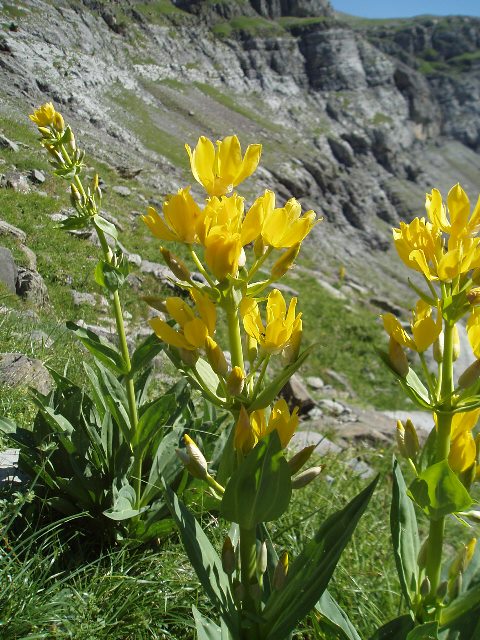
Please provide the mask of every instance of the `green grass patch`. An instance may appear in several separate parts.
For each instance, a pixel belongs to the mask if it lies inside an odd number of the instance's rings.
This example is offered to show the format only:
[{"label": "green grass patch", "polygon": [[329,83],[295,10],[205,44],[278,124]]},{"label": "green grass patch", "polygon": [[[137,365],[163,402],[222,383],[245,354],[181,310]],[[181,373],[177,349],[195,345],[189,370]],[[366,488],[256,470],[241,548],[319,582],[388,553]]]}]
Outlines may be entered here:
[{"label": "green grass patch", "polygon": [[326,16],[304,17],[283,16],[277,19],[277,23],[282,27],[287,30],[305,27],[310,27],[318,25],[325,24],[331,22],[331,18]]},{"label": "green grass patch", "polygon": [[387,124],[391,124],[393,121],[391,117],[383,113],[379,112],[376,112],[372,119],[372,124],[377,125]]},{"label": "green grass patch", "polygon": [[149,2],[135,2],[135,10],[142,14],[150,23],[159,24],[163,24],[166,22],[165,18],[175,16],[173,17],[187,16],[188,13],[177,7],[169,0],[156,0]]},{"label": "green grass patch", "polygon": [[213,26],[212,30],[215,35],[219,37],[226,38],[235,33],[242,33],[254,37],[268,37],[284,35],[285,33],[281,26],[276,22],[259,17],[245,16],[237,16],[226,22],[220,22]]}]

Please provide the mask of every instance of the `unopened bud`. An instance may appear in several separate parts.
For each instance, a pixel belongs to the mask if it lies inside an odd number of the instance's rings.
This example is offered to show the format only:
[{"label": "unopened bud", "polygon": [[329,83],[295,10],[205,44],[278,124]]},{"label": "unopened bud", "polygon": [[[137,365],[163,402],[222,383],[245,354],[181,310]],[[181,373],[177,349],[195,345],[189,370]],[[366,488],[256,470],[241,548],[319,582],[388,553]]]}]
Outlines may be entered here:
[{"label": "unopened bud", "polygon": [[420,448],[419,443],[418,436],[415,428],[411,420],[407,419],[405,426],[405,448],[408,458],[415,460],[416,457]]},{"label": "unopened bud", "polygon": [[70,199],[72,206],[76,208],[83,203],[83,199],[81,194],[77,187],[73,184],[71,184],[70,189]]},{"label": "unopened bud", "polygon": [[430,592],[431,588],[431,584],[429,579],[427,575],[423,580],[420,586],[420,595],[424,598],[428,596]]},{"label": "unopened bud", "polygon": [[389,343],[389,356],[390,364],[396,373],[402,377],[406,377],[408,373],[409,369],[409,365],[408,360],[401,345],[391,336]]},{"label": "unopened bud", "polygon": [[426,538],[420,548],[417,558],[417,563],[419,568],[422,569],[426,567],[428,551],[428,538]]},{"label": "unopened bud", "polygon": [[476,542],[476,538],[472,538],[468,543],[460,548],[451,564],[449,571],[449,579],[452,579],[459,574],[463,574],[468,566],[473,556],[475,550]]},{"label": "unopened bud", "polygon": [[437,363],[441,363],[443,361],[444,343],[444,335],[443,330],[433,345],[433,355],[434,359]]},{"label": "unopened bud", "polygon": [[242,601],[245,597],[245,590],[243,584],[237,580],[233,580],[233,587],[232,591],[234,599],[238,602],[238,601]]},{"label": "unopened bud", "polygon": [[189,270],[180,258],[176,256],[167,249],[161,246],[160,250],[165,261],[165,262],[175,276],[181,280],[189,282],[191,279],[191,275]]},{"label": "unopened bud", "polygon": [[142,296],[141,299],[154,309],[164,313],[168,312],[166,305],[165,298],[160,297],[156,296]]},{"label": "unopened bud", "polygon": [[316,467],[312,467],[302,472],[294,478],[292,479],[291,484],[292,488],[297,490],[303,488],[309,484],[319,476],[323,468],[321,465]]},{"label": "unopened bud", "polygon": [[280,279],[294,264],[295,260],[297,257],[300,249],[301,243],[297,243],[285,251],[276,261],[273,265],[271,271],[271,279],[276,280]]},{"label": "unopened bud", "polygon": [[452,335],[453,341],[452,358],[454,362],[459,358],[460,354],[460,340],[457,325],[454,325],[453,328]]},{"label": "unopened bud", "polygon": [[468,511],[461,512],[458,514],[469,519],[476,523],[480,524],[480,510],[472,510]]},{"label": "unopened bud", "polygon": [[397,420],[396,427],[396,440],[400,455],[405,458],[408,458],[408,456],[405,444],[405,429],[401,420]]},{"label": "unopened bud", "polygon": [[191,350],[183,348],[179,348],[178,351],[181,358],[183,362],[187,365],[191,367],[195,366],[196,362],[198,361],[199,355],[198,350]]},{"label": "unopened bud", "polygon": [[205,458],[200,450],[193,440],[189,436],[185,434],[183,438],[185,445],[185,449],[176,449],[177,456],[178,456],[184,466],[193,477],[201,479],[205,479],[208,474],[208,466]]},{"label": "unopened bud", "polygon": [[474,287],[467,292],[466,296],[468,301],[472,306],[476,306],[480,305],[480,287]]},{"label": "unopened bud", "polygon": [[57,112],[56,111],[53,120],[53,126],[58,132],[62,132],[65,128],[64,120],[61,114]]},{"label": "unopened bud", "polygon": [[476,359],[470,366],[468,366],[460,376],[458,380],[458,387],[461,389],[465,389],[473,385],[479,379],[480,375],[480,359]]},{"label": "unopened bud", "polygon": [[275,570],[272,582],[273,589],[279,591],[284,587],[286,580],[288,572],[288,554],[285,550],[281,554],[277,564]]},{"label": "unopened bud", "polygon": [[267,550],[267,546],[265,541],[261,542],[262,543],[257,543],[256,566],[256,571],[258,576],[262,576],[265,572],[267,568],[268,555]]},{"label": "unopened bud", "polygon": [[245,376],[242,370],[239,366],[235,366],[228,375],[227,380],[227,390],[230,395],[235,396],[240,395],[243,391],[245,380]]},{"label": "unopened bud", "polygon": [[52,133],[50,129],[46,127],[40,127],[39,125],[38,130],[42,135],[44,138],[48,138],[52,136]]},{"label": "unopened bud", "polygon": [[463,577],[460,572],[456,577],[448,581],[448,595],[451,601],[458,597],[462,588],[463,581]]},{"label": "unopened bud", "polygon": [[437,589],[437,598],[441,603],[444,600],[448,592],[448,582],[445,580],[440,583],[440,584]]},{"label": "unopened bud", "polygon": [[242,404],[239,414],[235,429],[234,442],[234,448],[238,451],[242,451],[245,455],[256,445],[256,437],[251,425],[248,413]]},{"label": "unopened bud", "polygon": [[222,565],[223,569],[227,575],[231,575],[235,572],[236,564],[235,552],[230,536],[227,536],[225,539],[222,550]]},{"label": "unopened bud", "polygon": [[246,256],[244,248],[242,246],[238,260],[238,267],[241,268],[245,266],[246,262]]},{"label": "unopened bud", "polygon": [[255,240],[253,247],[254,251],[254,254],[257,259],[261,257],[265,253],[266,249],[266,248],[265,244],[261,235]]},{"label": "unopened bud", "polygon": [[297,360],[299,355],[302,338],[302,332],[303,326],[301,317],[299,316],[295,321],[291,337],[288,343],[282,352],[282,359],[285,365],[289,365]]},{"label": "unopened bud", "polygon": [[288,464],[290,469],[291,475],[294,475],[301,469],[311,456],[317,445],[310,445],[297,452],[292,458],[288,460]]},{"label": "unopened bud", "polygon": [[208,360],[214,372],[221,377],[225,378],[228,372],[228,365],[223,351],[216,342],[216,341],[209,336],[207,336],[205,343],[205,349]]},{"label": "unopened bud", "polygon": [[253,364],[256,359],[258,355],[258,344],[255,338],[251,337],[252,336],[247,335],[247,356],[250,363]]}]

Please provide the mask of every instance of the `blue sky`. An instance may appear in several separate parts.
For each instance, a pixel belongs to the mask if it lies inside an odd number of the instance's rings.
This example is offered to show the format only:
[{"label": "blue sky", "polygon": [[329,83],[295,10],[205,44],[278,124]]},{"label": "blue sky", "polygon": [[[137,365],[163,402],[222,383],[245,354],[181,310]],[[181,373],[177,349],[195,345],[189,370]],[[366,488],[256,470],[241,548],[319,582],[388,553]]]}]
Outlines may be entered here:
[{"label": "blue sky", "polygon": [[367,0],[362,2],[358,0],[331,0],[331,3],[335,10],[358,16],[372,18],[409,17],[422,14],[441,15],[461,15],[480,16],[480,0],[402,0],[402,2],[385,2],[385,0]]}]

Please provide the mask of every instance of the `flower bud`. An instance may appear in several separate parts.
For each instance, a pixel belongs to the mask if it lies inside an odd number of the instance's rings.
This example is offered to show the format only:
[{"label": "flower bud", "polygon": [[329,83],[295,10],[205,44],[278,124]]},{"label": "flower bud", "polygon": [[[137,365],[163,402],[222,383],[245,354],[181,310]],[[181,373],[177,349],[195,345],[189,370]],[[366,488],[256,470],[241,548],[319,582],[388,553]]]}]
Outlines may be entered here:
[{"label": "flower bud", "polygon": [[180,280],[189,282],[191,279],[191,275],[189,270],[180,258],[176,256],[167,249],[161,246],[160,250],[165,261],[165,262],[175,276]]},{"label": "flower bud", "polygon": [[242,370],[239,366],[234,366],[227,378],[227,390],[230,395],[235,396],[240,395],[244,389],[245,376]]},{"label": "flower bud", "polygon": [[479,379],[480,375],[480,359],[476,359],[470,366],[468,366],[460,376],[458,380],[458,387],[461,389],[466,389],[474,384]]},{"label": "flower bud", "polygon": [[228,365],[224,353],[215,340],[208,336],[206,336],[205,347],[207,358],[214,372],[221,377],[225,378],[228,372]]},{"label": "flower bud", "polygon": [[200,450],[193,440],[186,434],[183,437],[185,445],[185,449],[176,449],[177,456],[178,456],[182,463],[188,471],[194,478],[205,479],[208,474],[208,466],[205,458]]},{"label": "flower bud", "polygon": [[265,572],[267,568],[268,555],[267,550],[266,542],[264,541],[260,543],[257,541],[256,567],[257,576],[262,576]]},{"label": "flower bud", "polygon": [[455,578],[448,581],[448,595],[451,601],[457,598],[460,593],[462,586],[463,581],[463,577],[460,572]]},{"label": "flower bud", "polygon": [[468,543],[460,548],[451,564],[449,571],[449,579],[451,580],[455,578],[458,574],[463,574],[470,562],[473,556],[475,550],[476,542],[476,538],[472,538]]},{"label": "flower bud", "polygon": [[480,524],[480,510],[471,510],[464,512],[460,512],[459,516],[460,515],[469,519],[478,524]]},{"label": "flower bud", "polygon": [[291,337],[288,343],[282,352],[282,359],[285,365],[291,364],[297,360],[299,355],[302,337],[303,324],[300,314],[295,321],[293,328]]},{"label": "flower bud", "polygon": [[39,126],[38,129],[38,130],[42,135],[44,138],[48,138],[52,136],[52,133],[50,129],[46,127]]},{"label": "flower bud", "polygon": [[238,267],[241,268],[245,266],[246,262],[246,256],[244,248],[242,246],[238,260]]},{"label": "flower bud", "polygon": [[420,594],[422,598],[426,598],[429,594],[431,589],[431,584],[429,579],[427,575],[423,580],[420,586]]},{"label": "flower bud", "polygon": [[273,265],[271,271],[271,279],[276,280],[280,279],[294,264],[295,260],[297,257],[300,249],[301,243],[297,243],[291,247],[286,250],[276,261]]},{"label": "flower bud", "polygon": [[250,363],[253,364],[256,359],[258,355],[258,344],[255,338],[248,335],[247,336],[247,356]]},{"label": "flower bud", "polygon": [[227,536],[225,539],[222,550],[222,557],[221,555],[223,569],[227,575],[231,576],[234,572],[236,567],[236,561],[235,552],[230,536]]},{"label": "flower bud", "polygon": [[405,444],[405,429],[401,420],[397,420],[396,427],[396,440],[400,455],[405,458],[408,458],[408,455]]},{"label": "flower bud", "polygon": [[294,475],[301,469],[311,456],[317,445],[310,445],[297,452],[292,458],[288,460],[288,464],[290,468],[291,475]]},{"label": "flower bud", "polygon": [[437,599],[441,602],[443,602],[447,594],[448,590],[448,581],[444,580],[440,584],[437,589],[437,595],[436,593]]},{"label": "flower bud", "polygon": [[457,325],[455,325],[454,324],[452,333],[453,343],[452,358],[454,363],[459,357],[460,355],[460,340]]},{"label": "flower bud", "polygon": [[157,296],[143,296],[140,298],[150,306],[150,307],[163,313],[167,313],[168,312],[164,298]]},{"label": "flower bud", "polygon": [[53,120],[53,127],[59,132],[63,132],[65,128],[65,125],[64,120],[62,116],[59,112],[55,112],[55,114]]},{"label": "flower bud", "polygon": [[426,538],[422,544],[418,553],[417,560],[418,568],[423,569],[426,567],[428,551],[428,538]]},{"label": "flower bud", "polygon": [[466,296],[468,301],[472,306],[476,306],[480,305],[480,287],[474,287],[467,292]]},{"label": "flower bud", "polygon": [[408,458],[415,460],[420,448],[419,443],[418,436],[415,428],[411,420],[407,419],[405,426],[405,435],[404,440],[406,453]]},{"label": "flower bud", "polygon": [[261,257],[265,252],[266,251],[266,247],[262,237],[262,235],[258,236],[254,243],[253,247],[254,251],[254,254],[257,259]]},{"label": "flower bud", "polygon": [[443,361],[444,343],[444,335],[443,330],[433,345],[433,355],[434,359],[437,363],[441,363]]},{"label": "flower bud", "polygon": [[70,187],[70,201],[73,207],[76,208],[82,205],[83,203],[83,199],[81,194],[77,187],[72,183]]},{"label": "flower bud", "polygon": [[288,553],[285,551],[283,551],[280,556],[277,564],[275,570],[272,582],[273,589],[278,591],[282,589],[285,585],[286,579],[288,572]]},{"label": "flower bud", "polygon": [[243,405],[242,405],[240,409],[239,417],[236,424],[234,439],[234,446],[235,450],[244,452],[242,454],[246,454],[256,445],[256,437],[251,425],[248,413]]},{"label": "flower bud", "polygon": [[402,377],[405,377],[408,373],[409,369],[409,365],[408,360],[401,345],[391,336],[389,343],[389,356],[390,364],[393,369],[396,373]]},{"label": "flower bud", "polygon": [[312,467],[302,472],[294,478],[292,479],[291,483],[292,489],[301,489],[309,484],[319,476],[323,468],[321,465],[316,467]]},{"label": "flower bud", "polygon": [[199,357],[198,350],[192,350],[181,348],[179,348],[178,351],[181,358],[184,363],[188,366],[193,367],[196,363]]}]

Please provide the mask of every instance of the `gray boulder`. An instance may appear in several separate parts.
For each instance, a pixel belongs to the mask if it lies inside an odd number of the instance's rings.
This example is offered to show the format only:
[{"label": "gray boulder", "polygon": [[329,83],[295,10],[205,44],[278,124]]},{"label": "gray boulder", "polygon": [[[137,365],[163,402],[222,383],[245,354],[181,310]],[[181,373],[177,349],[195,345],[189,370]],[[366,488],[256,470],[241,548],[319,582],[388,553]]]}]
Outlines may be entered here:
[{"label": "gray boulder", "polygon": [[0,355],[0,383],[10,387],[31,386],[44,395],[48,393],[52,387],[52,380],[49,373],[40,360],[28,357],[23,354],[17,353],[4,353]]},{"label": "gray boulder", "polygon": [[16,294],[30,302],[36,306],[41,307],[45,306],[49,301],[48,289],[42,277],[37,271],[24,267],[19,267],[16,285]]},{"label": "gray boulder", "polygon": [[8,290],[15,294],[16,291],[16,283],[18,274],[16,265],[10,250],[4,247],[0,247],[0,282],[4,284]]}]

